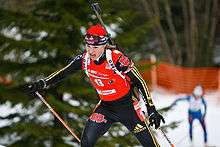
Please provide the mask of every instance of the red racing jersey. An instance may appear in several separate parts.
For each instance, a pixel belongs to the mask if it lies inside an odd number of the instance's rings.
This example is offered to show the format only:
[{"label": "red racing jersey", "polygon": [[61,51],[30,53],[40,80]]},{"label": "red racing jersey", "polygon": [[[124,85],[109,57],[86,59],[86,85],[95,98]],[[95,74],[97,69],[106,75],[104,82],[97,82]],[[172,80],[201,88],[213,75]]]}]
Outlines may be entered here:
[{"label": "red racing jersey", "polygon": [[[129,92],[130,88],[130,80],[128,76],[122,72],[122,73],[125,77],[125,79],[124,79],[114,72],[114,71],[110,66],[106,59],[105,61],[100,64],[95,64],[95,63],[91,61],[87,62],[87,67],[88,75],[92,84],[95,88],[101,100],[106,101],[111,101],[119,99],[126,95]],[[112,50],[112,59],[114,64],[120,60],[121,60],[125,63],[123,64],[128,64],[130,63],[128,58],[123,55],[122,53],[117,50]],[[85,62],[82,67],[85,71]],[[84,55],[84,59],[86,55],[86,53],[85,52]]]},{"label": "red racing jersey", "polygon": [[[129,90],[131,90],[131,87],[137,87],[141,92],[143,96],[146,103],[148,109],[155,109],[152,99],[147,86],[145,82],[139,72],[137,68],[136,68],[131,60],[121,52],[117,50],[111,49],[111,63],[109,59],[106,55],[110,55],[105,52],[102,56],[98,62],[90,60],[88,56],[85,58],[87,54],[86,52],[78,55],[70,61],[70,63],[63,68],[53,73],[46,78],[42,79],[45,83],[44,87],[55,84],[71,74],[75,73],[80,70],[84,70],[90,79],[92,84],[96,89],[97,93],[98,93],[101,100],[106,101],[112,101],[117,100],[128,94]],[[84,59],[89,59],[86,63]],[[111,64],[112,62],[115,64]]]}]

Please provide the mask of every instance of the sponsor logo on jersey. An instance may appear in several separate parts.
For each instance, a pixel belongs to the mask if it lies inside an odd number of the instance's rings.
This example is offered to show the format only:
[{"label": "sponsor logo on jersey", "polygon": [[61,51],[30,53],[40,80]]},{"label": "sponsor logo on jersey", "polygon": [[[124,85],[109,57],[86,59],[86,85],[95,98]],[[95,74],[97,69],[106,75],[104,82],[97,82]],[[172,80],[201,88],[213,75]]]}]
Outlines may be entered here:
[{"label": "sponsor logo on jersey", "polygon": [[93,70],[88,69],[88,73],[91,74],[98,76],[101,76],[106,77],[110,75],[103,73]]},{"label": "sponsor logo on jersey", "polygon": [[137,124],[134,129],[133,131],[134,133],[138,133],[146,129],[147,128],[139,124]]},{"label": "sponsor logo on jersey", "polygon": [[116,90],[114,89],[106,90],[102,90],[96,89],[98,93],[98,94],[103,95],[108,95],[116,93]]},{"label": "sponsor logo on jersey", "polygon": [[121,56],[119,60],[120,66],[120,67],[129,66],[130,65],[130,61],[129,61],[128,57],[124,56]]},{"label": "sponsor logo on jersey", "polygon": [[90,116],[90,120],[95,122],[98,123],[104,123],[102,122],[106,123],[108,121],[106,120],[104,115],[99,113],[94,113]]},{"label": "sponsor logo on jersey", "polygon": [[116,50],[112,51],[117,54],[122,53],[120,51]]},{"label": "sponsor logo on jersey", "polygon": [[110,79],[112,80],[109,80],[108,84],[113,84],[115,81],[115,79]]},{"label": "sponsor logo on jersey", "polygon": [[111,67],[107,62],[105,68],[106,69],[111,69]]}]

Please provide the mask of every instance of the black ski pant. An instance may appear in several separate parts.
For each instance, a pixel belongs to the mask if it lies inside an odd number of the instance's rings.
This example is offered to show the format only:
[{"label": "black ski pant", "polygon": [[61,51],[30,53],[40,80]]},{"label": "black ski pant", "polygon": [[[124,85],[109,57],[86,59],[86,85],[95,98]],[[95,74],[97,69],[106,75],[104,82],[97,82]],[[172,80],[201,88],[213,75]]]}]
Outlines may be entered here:
[{"label": "black ski pant", "polygon": [[116,122],[120,122],[122,124],[127,127],[127,129],[133,133],[143,147],[158,147],[160,146],[152,133],[149,128],[144,122],[140,120],[134,108],[131,96],[131,94],[130,94],[125,97],[119,100],[112,102],[103,102],[103,101],[99,104],[91,115],[87,122],[81,138],[81,146],[84,147],[93,147],[99,138],[100,137],[105,134],[112,125],[112,124]]}]

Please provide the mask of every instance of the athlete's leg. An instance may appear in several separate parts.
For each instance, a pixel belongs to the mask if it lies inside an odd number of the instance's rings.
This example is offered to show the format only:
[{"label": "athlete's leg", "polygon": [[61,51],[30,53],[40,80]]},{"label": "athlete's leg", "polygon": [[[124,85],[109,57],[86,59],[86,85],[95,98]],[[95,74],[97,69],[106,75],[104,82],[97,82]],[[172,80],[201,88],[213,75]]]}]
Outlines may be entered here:
[{"label": "athlete's leg", "polygon": [[142,146],[147,147],[158,147],[160,146],[157,141],[154,135],[148,126],[148,125],[145,124],[144,121],[141,121],[133,107],[134,106],[130,106],[128,107],[123,109],[120,113],[121,118],[122,118],[120,122],[124,125],[135,135],[138,140],[142,145]]},{"label": "athlete's leg", "polygon": [[100,137],[105,134],[104,133],[108,131],[108,130],[111,126],[113,122],[113,120],[107,116],[109,115],[104,110],[102,106],[99,106],[91,115],[88,121],[87,122],[82,135],[81,142],[81,146],[84,147],[93,147],[97,141],[99,137]]},{"label": "athlete's leg", "polygon": [[192,137],[193,133],[193,124],[194,116],[193,115],[189,113],[188,119],[189,125],[189,133],[190,139],[192,142],[193,139],[193,135]]},{"label": "athlete's leg", "polygon": [[203,129],[204,141],[206,144],[207,140],[207,133],[206,126],[205,122],[203,118],[200,118],[199,120],[201,125]]}]

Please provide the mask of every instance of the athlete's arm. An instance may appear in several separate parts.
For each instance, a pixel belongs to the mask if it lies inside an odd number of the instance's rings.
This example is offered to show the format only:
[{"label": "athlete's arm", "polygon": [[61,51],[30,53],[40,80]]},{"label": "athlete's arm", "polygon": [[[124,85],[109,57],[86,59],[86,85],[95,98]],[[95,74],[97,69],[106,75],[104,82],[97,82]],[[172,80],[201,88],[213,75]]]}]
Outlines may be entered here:
[{"label": "athlete's arm", "polygon": [[207,111],[207,104],[204,98],[205,97],[200,98],[202,99],[202,102],[204,106],[204,108],[203,119],[206,115]]},{"label": "athlete's arm", "polygon": [[177,104],[178,102],[183,101],[189,101],[190,100],[190,96],[185,96],[187,97],[182,97],[175,100],[171,105],[173,106]]},{"label": "athlete's arm", "polygon": [[153,103],[152,98],[149,91],[146,83],[143,79],[138,70],[134,65],[134,63],[125,56],[123,54],[122,57],[121,55],[116,63],[116,68],[121,72],[129,76],[130,79],[133,86],[138,88],[141,91],[147,106],[149,112],[155,110],[155,107]]},{"label": "athlete's arm", "polygon": [[143,98],[146,104],[149,118],[150,125],[152,126],[154,125],[156,130],[158,128],[160,127],[161,121],[164,123],[165,123],[165,121],[162,115],[158,113],[154,105],[149,91],[145,82],[137,69],[134,65],[133,62],[123,55],[121,56],[120,56],[118,61],[116,63],[116,68],[123,74],[125,74],[129,76],[131,81],[132,87],[137,87],[141,92],[143,96]]},{"label": "athlete's arm", "polygon": [[66,66],[60,70],[53,73],[47,77],[43,79],[38,80],[38,81],[28,84],[24,85],[23,90],[28,93],[33,93],[37,91],[41,90],[48,86],[56,83],[60,81],[67,76],[73,73],[74,73],[82,68],[82,55],[78,55]]},{"label": "athlete's arm", "polygon": [[41,80],[43,80],[45,84],[45,87],[49,85],[55,84],[56,83],[60,81],[64,78],[71,74],[76,72],[82,68],[82,61],[83,55],[81,54],[77,56],[68,64],[68,65],[61,69],[53,73],[47,77]]},{"label": "athlete's arm", "polygon": [[153,110],[154,109],[155,111],[155,107],[153,103],[151,95],[149,91],[146,83],[143,79],[138,70],[134,65],[133,68],[126,74],[129,76],[134,87],[137,87],[141,92],[146,103],[148,110],[148,112]]}]

